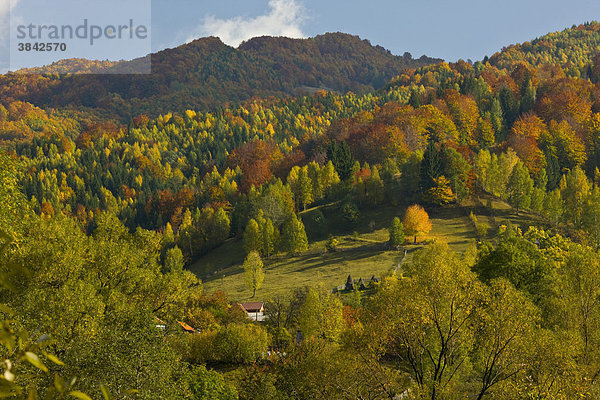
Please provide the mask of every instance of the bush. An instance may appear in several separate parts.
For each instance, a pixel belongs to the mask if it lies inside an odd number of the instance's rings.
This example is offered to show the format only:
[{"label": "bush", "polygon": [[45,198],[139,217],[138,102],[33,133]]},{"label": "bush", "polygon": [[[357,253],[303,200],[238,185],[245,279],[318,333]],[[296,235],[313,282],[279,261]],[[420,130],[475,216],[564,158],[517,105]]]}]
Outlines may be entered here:
[{"label": "bush", "polygon": [[216,361],[235,364],[249,363],[254,361],[263,355],[267,351],[269,343],[268,335],[264,328],[250,323],[234,323],[217,329],[189,335],[190,345],[190,353],[189,357],[190,361],[197,363],[203,363],[211,361]]},{"label": "bush", "polygon": [[339,242],[334,236],[330,236],[326,244],[326,248],[328,252],[335,252],[339,243]]},{"label": "bush", "polygon": [[399,246],[403,244],[405,239],[404,231],[404,227],[400,219],[396,217],[393,220],[391,225],[389,229],[389,244],[394,247]]},{"label": "bush", "polygon": [[477,233],[478,237],[482,238],[486,237],[489,229],[489,225],[486,223],[477,223],[475,226]]},{"label": "bush", "polygon": [[282,327],[278,327],[273,329],[271,333],[273,340],[273,346],[280,351],[285,350],[289,347],[292,342],[292,336],[286,328]]},{"label": "bush", "polygon": [[302,218],[305,228],[307,235],[312,240],[328,237],[327,236],[329,232],[328,227],[328,223],[323,213],[320,209],[316,209],[318,210],[310,211],[304,214]]},{"label": "bush", "polygon": [[480,238],[482,238],[486,237],[489,229],[489,225],[488,224],[483,222],[479,222],[477,216],[475,215],[471,212],[469,216],[469,217],[473,224],[475,228],[477,236]]},{"label": "bush", "polygon": [[354,202],[346,201],[341,207],[341,213],[345,220],[352,224],[356,224],[358,221],[360,217],[360,212],[356,204],[352,203]]},{"label": "bush", "polygon": [[371,232],[375,231],[376,225],[375,221],[370,221],[369,224],[369,231]]},{"label": "bush", "polygon": [[184,335],[189,339],[189,354],[187,358],[194,363],[203,363],[216,360],[217,354],[215,351],[215,344],[217,336],[217,330],[208,330],[194,334],[188,334]]},{"label": "bush", "polygon": [[223,376],[217,372],[207,369],[205,366],[201,365],[193,367],[189,375],[188,380],[190,389],[193,395],[192,399],[197,400],[238,400],[238,395],[234,385],[230,382],[226,382]]},{"label": "bush", "polygon": [[260,326],[249,324],[231,324],[226,327],[221,328],[216,336],[215,349],[220,361],[231,363],[249,363],[254,361],[267,352],[269,343],[267,332]]}]

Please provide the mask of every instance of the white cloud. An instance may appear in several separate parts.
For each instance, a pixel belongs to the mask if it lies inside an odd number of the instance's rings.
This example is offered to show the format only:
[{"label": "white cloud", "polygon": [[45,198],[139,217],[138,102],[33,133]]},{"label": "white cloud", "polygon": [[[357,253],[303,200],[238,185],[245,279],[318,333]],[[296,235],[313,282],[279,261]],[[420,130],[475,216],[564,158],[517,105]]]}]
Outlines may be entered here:
[{"label": "white cloud", "polygon": [[6,38],[9,33],[9,16],[10,6],[11,0],[0,0],[0,44],[4,44],[3,43],[6,39]]},{"label": "white cloud", "polygon": [[212,36],[217,36],[226,44],[236,47],[242,42],[251,38],[259,36],[282,36],[294,38],[301,38],[305,37],[300,27],[301,23],[305,18],[305,8],[294,0],[269,0],[267,14],[254,17],[246,18],[240,16],[227,19],[219,19],[212,15],[205,16],[203,21],[197,28],[193,34],[187,40],[188,42],[199,37]]},{"label": "white cloud", "polygon": [[9,30],[10,10],[17,4],[18,0],[0,0],[0,74],[8,71],[9,58],[8,51],[8,39],[10,32]]},{"label": "white cloud", "polygon": [[4,17],[4,15],[9,13],[9,9],[12,5],[13,7],[15,2],[16,4],[16,1],[6,0],[0,0],[0,16]]},{"label": "white cloud", "polygon": [[6,46],[9,34],[9,26],[10,10],[15,7],[19,0],[0,0],[0,46]]}]

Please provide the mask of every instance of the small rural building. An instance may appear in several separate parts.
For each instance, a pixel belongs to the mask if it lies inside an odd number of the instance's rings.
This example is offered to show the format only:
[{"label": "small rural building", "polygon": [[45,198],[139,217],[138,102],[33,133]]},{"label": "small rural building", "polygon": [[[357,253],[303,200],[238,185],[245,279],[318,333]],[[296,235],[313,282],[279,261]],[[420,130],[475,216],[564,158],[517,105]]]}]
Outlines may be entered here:
[{"label": "small rural building", "polygon": [[354,289],[354,281],[351,276],[352,275],[348,275],[347,281],[345,286],[345,290],[348,291],[353,291]]},{"label": "small rural building", "polygon": [[262,322],[265,318],[264,313],[264,302],[247,302],[239,305],[244,311],[250,319],[258,322]]},{"label": "small rural building", "polygon": [[197,331],[189,325],[184,322],[180,321],[178,321],[176,322],[180,325],[184,332],[189,333],[196,333]]},{"label": "small rural building", "polygon": [[366,286],[364,281],[362,277],[361,277],[358,284],[359,286],[359,290],[362,290],[360,291],[366,290]]},{"label": "small rural building", "polygon": [[154,320],[155,326],[158,330],[159,329],[164,332],[166,329],[166,323],[157,317],[155,315]]}]

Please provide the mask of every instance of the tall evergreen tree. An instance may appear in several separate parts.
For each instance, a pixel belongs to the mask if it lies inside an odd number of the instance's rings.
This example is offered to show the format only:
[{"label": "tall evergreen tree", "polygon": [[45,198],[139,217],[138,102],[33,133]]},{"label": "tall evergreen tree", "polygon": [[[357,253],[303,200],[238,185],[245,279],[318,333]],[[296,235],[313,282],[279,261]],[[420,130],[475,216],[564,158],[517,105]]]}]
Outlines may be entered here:
[{"label": "tall evergreen tree", "polygon": [[582,224],[584,228],[590,235],[590,241],[596,249],[600,247],[600,188],[596,186],[591,191],[585,202],[582,217]]},{"label": "tall evergreen tree", "polygon": [[376,205],[380,204],[383,200],[384,196],[384,189],[383,182],[380,176],[378,168],[375,165],[372,169],[371,175],[365,184],[367,202],[371,205]]},{"label": "tall evergreen tree", "polygon": [[420,178],[421,176],[421,189],[425,192],[435,185],[435,179],[439,178],[443,172],[443,163],[440,156],[440,152],[437,148],[435,142],[430,139],[428,145],[423,155],[423,159],[421,163]]},{"label": "tall evergreen tree", "polygon": [[262,249],[261,253],[265,256],[268,257],[272,255],[274,251],[275,247],[276,237],[275,229],[271,220],[266,218],[264,223],[261,228],[262,238]]},{"label": "tall evergreen tree", "polygon": [[533,181],[526,166],[520,161],[515,165],[507,183],[508,199],[509,203],[515,207],[518,215],[520,209],[524,209],[529,207],[531,203],[531,196],[534,186]]},{"label": "tall evergreen tree", "polygon": [[341,180],[348,180],[352,175],[352,169],[354,165],[355,161],[353,157],[350,149],[348,145],[344,140],[340,142],[334,142],[328,147],[327,151],[327,155],[328,159],[332,162]]},{"label": "tall evergreen tree", "polygon": [[405,239],[404,230],[403,224],[397,216],[393,220],[391,225],[389,229],[389,242],[391,246],[395,247],[403,244]]},{"label": "tall evergreen tree", "polygon": [[496,142],[500,142],[504,141],[504,126],[503,122],[504,120],[504,116],[500,102],[497,97],[494,97],[491,104],[490,113],[491,122],[495,132],[495,136]]},{"label": "tall evergreen tree", "polygon": [[583,224],[583,220],[582,218],[585,200],[587,199],[590,191],[590,184],[585,174],[581,168],[576,167],[566,175],[564,175],[560,185],[561,195],[564,205],[564,217],[567,222],[573,223],[576,228],[581,229]]},{"label": "tall evergreen tree", "polygon": [[558,187],[562,176],[559,161],[554,152],[547,150],[545,153],[547,181],[547,190],[551,191],[552,190]]},{"label": "tall evergreen tree", "polygon": [[313,185],[306,166],[301,168],[298,175],[297,188],[297,193],[299,200],[300,206],[305,210],[307,205],[313,202]]},{"label": "tall evergreen tree", "polygon": [[564,210],[560,191],[558,188],[553,190],[546,193],[543,203],[542,215],[543,215],[554,224],[557,224],[561,220]]},{"label": "tall evergreen tree", "polygon": [[414,109],[419,108],[421,105],[421,100],[417,89],[413,89],[410,94],[409,103]]},{"label": "tall evergreen tree", "polygon": [[520,107],[519,111],[521,115],[531,111],[535,105],[536,97],[536,90],[531,81],[531,79],[527,79],[522,90],[522,96],[520,102]]}]

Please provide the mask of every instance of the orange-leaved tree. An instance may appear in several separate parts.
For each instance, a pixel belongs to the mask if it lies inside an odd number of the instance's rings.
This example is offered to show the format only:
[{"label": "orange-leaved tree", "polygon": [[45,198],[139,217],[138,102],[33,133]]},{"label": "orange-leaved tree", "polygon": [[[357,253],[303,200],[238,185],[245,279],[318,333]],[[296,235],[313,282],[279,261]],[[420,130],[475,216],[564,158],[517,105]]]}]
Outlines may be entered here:
[{"label": "orange-leaved tree", "polygon": [[405,229],[405,233],[410,236],[414,236],[414,241],[416,244],[417,234],[426,234],[432,229],[432,225],[430,221],[427,213],[422,206],[416,204],[411,206],[407,209],[404,217],[403,224]]}]

